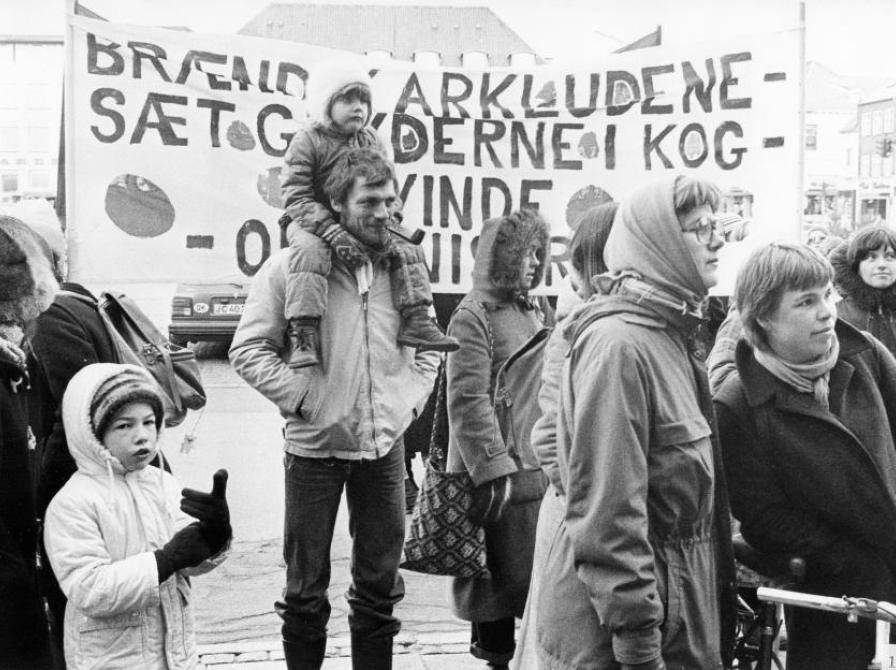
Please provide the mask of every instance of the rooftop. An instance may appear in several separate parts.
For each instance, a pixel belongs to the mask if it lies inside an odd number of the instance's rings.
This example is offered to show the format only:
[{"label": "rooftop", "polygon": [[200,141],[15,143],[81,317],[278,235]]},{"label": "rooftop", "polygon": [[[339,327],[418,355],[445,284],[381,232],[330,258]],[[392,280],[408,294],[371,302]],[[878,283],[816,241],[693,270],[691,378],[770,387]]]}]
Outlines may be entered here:
[{"label": "rooftop", "polygon": [[239,34],[293,41],[356,52],[387,51],[397,60],[412,60],[416,50],[439,52],[442,65],[459,65],[462,53],[478,51],[487,53],[490,65],[506,65],[510,54],[536,52],[487,7],[414,6],[282,3],[276,3],[268,6],[240,30]]}]

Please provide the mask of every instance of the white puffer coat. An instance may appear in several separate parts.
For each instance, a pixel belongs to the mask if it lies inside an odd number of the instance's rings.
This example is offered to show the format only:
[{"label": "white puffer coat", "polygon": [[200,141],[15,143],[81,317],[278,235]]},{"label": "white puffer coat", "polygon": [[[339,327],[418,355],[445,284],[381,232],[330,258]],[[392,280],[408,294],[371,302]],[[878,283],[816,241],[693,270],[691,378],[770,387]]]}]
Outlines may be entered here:
[{"label": "white puffer coat", "polygon": [[96,390],[104,380],[121,369],[117,364],[95,364],[83,369],[72,379],[63,399],[63,417],[70,451],[79,469],[53,499],[47,511],[44,538],[51,565],[68,600],[64,632],[65,657],[69,670],[133,670],[186,670],[198,667],[188,575],[206,573],[224,559],[223,552],[196,568],[176,573],[160,585],[153,551],[162,547],[176,531],[196,521],[179,510],[181,485],[168,473],[155,466],[128,472],[95,437],[90,427],[89,408]]}]

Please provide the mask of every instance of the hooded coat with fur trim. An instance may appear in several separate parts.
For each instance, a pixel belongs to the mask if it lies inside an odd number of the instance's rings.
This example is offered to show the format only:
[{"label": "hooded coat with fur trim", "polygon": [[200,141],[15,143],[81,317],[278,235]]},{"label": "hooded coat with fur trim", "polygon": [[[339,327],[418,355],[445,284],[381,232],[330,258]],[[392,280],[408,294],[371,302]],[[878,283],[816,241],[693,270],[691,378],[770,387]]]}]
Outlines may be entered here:
[{"label": "hooded coat with fur trim", "polygon": [[364,69],[355,65],[336,62],[316,70],[308,84],[307,97],[309,117],[291,140],[285,156],[285,175],[282,181],[282,195],[286,212],[290,220],[296,220],[302,229],[314,233],[335,220],[323,187],[339,160],[351,149],[366,148],[377,150],[389,157],[389,151],[374,129],[369,126],[370,114],[361,130],[347,135],[334,126],[330,112],[334,98],[352,84],[359,84],[371,89],[371,78]]},{"label": "hooded coat with fur trim", "polygon": [[28,406],[25,393],[30,383],[21,338],[39,312],[52,283],[46,276],[51,271],[48,251],[41,239],[19,220],[0,216],[0,667],[43,667],[49,656],[45,619],[36,587],[34,559],[37,541],[37,524],[33,500],[34,464],[30,462],[32,437],[28,425]]},{"label": "hooded coat with fur trim", "polygon": [[[532,241],[536,242],[542,259],[547,258],[548,232],[546,225],[539,217],[513,216],[485,221],[477,246],[473,277],[473,289],[461,302],[451,318],[447,333],[459,339],[460,349],[447,356],[447,402],[450,431],[447,470],[468,471],[476,486],[509,474],[519,478],[531,472],[529,484],[540,484],[542,494],[547,482],[533,455],[532,463],[520,462],[521,455],[511,453],[502,437],[492,398],[496,375],[507,358],[546,325],[552,325],[553,316],[544,314],[520,287],[522,260]],[[490,621],[522,615],[528,590],[539,498],[535,500],[512,501],[501,520],[486,527],[487,558],[493,579],[453,579],[454,613],[467,621]],[[536,269],[533,287],[539,284],[546,264],[543,259]]]},{"label": "hooded coat with fur trim", "polygon": [[896,355],[896,284],[886,289],[876,289],[866,284],[861,278],[856,268],[850,266],[847,258],[848,242],[843,242],[829,254],[829,259],[835,271],[834,283],[842,299],[837,305],[837,316],[860,330],[869,332],[883,343],[890,352]]},{"label": "hooded coat with fur trim", "polygon": [[[198,667],[188,575],[207,573],[224,559],[223,552],[194,568],[176,572],[160,585],[154,551],[164,546],[176,531],[196,521],[179,510],[181,487],[171,474],[153,466],[130,472],[98,441],[91,424],[90,409],[99,386],[121,370],[121,364],[96,363],[83,368],[72,379],[63,398],[63,416],[69,448],[79,469],[51,501],[47,511],[44,539],[50,563],[68,600],[65,616],[65,654],[68,670],[102,667],[106,669],[191,670]],[[127,366],[139,374],[147,374],[140,367]]]}]

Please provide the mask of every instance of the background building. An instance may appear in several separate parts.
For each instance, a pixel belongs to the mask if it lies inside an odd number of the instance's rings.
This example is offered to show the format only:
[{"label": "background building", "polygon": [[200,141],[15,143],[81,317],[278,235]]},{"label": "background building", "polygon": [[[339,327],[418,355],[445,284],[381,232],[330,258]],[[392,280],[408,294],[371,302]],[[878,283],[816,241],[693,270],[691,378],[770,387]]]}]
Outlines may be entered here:
[{"label": "background building", "polygon": [[421,60],[449,66],[468,65],[508,65],[512,57],[541,62],[532,48],[487,7],[418,6],[292,3],[269,5],[238,32],[245,35],[294,41],[364,54],[382,54],[398,60]]},{"label": "background building", "polygon": [[62,82],[64,55],[62,36],[0,35],[0,203],[36,198],[55,198],[61,116]]},{"label": "background building", "polygon": [[857,107],[862,98],[872,91],[881,87],[884,82],[879,78],[844,76],[836,73],[817,62],[808,62],[806,68],[806,96],[804,186],[805,190],[804,229],[819,224],[829,225],[833,233],[843,236],[862,220],[861,211],[857,203],[861,189],[859,129]]},{"label": "background building", "polygon": [[857,216],[860,223],[876,223],[885,222],[891,225],[896,224],[896,214],[893,201],[896,169],[893,143],[896,138],[896,85],[891,85],[867,96],[858,106],[858,191]]}]

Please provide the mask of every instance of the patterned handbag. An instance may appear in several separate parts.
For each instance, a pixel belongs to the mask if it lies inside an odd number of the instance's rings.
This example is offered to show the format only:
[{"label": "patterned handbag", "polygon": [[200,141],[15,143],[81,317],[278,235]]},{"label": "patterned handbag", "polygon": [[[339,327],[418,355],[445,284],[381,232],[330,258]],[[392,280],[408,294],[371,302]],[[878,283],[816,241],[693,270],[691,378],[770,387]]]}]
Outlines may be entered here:
[{"label": "patterned handbag", "polygon": [[424,477],[420,487],[404,546],[405,559],[400,567],[410,570],[430,574],[463,577],[490,577],[490,572],[486,566],[485,535],[483,527],[469,519],[468,512],[472,502],[473,481],[467,472],[446,473],[446,457],[448,438],[448,427],[445,365],[444,360],[439,368],[429,456]]}]

